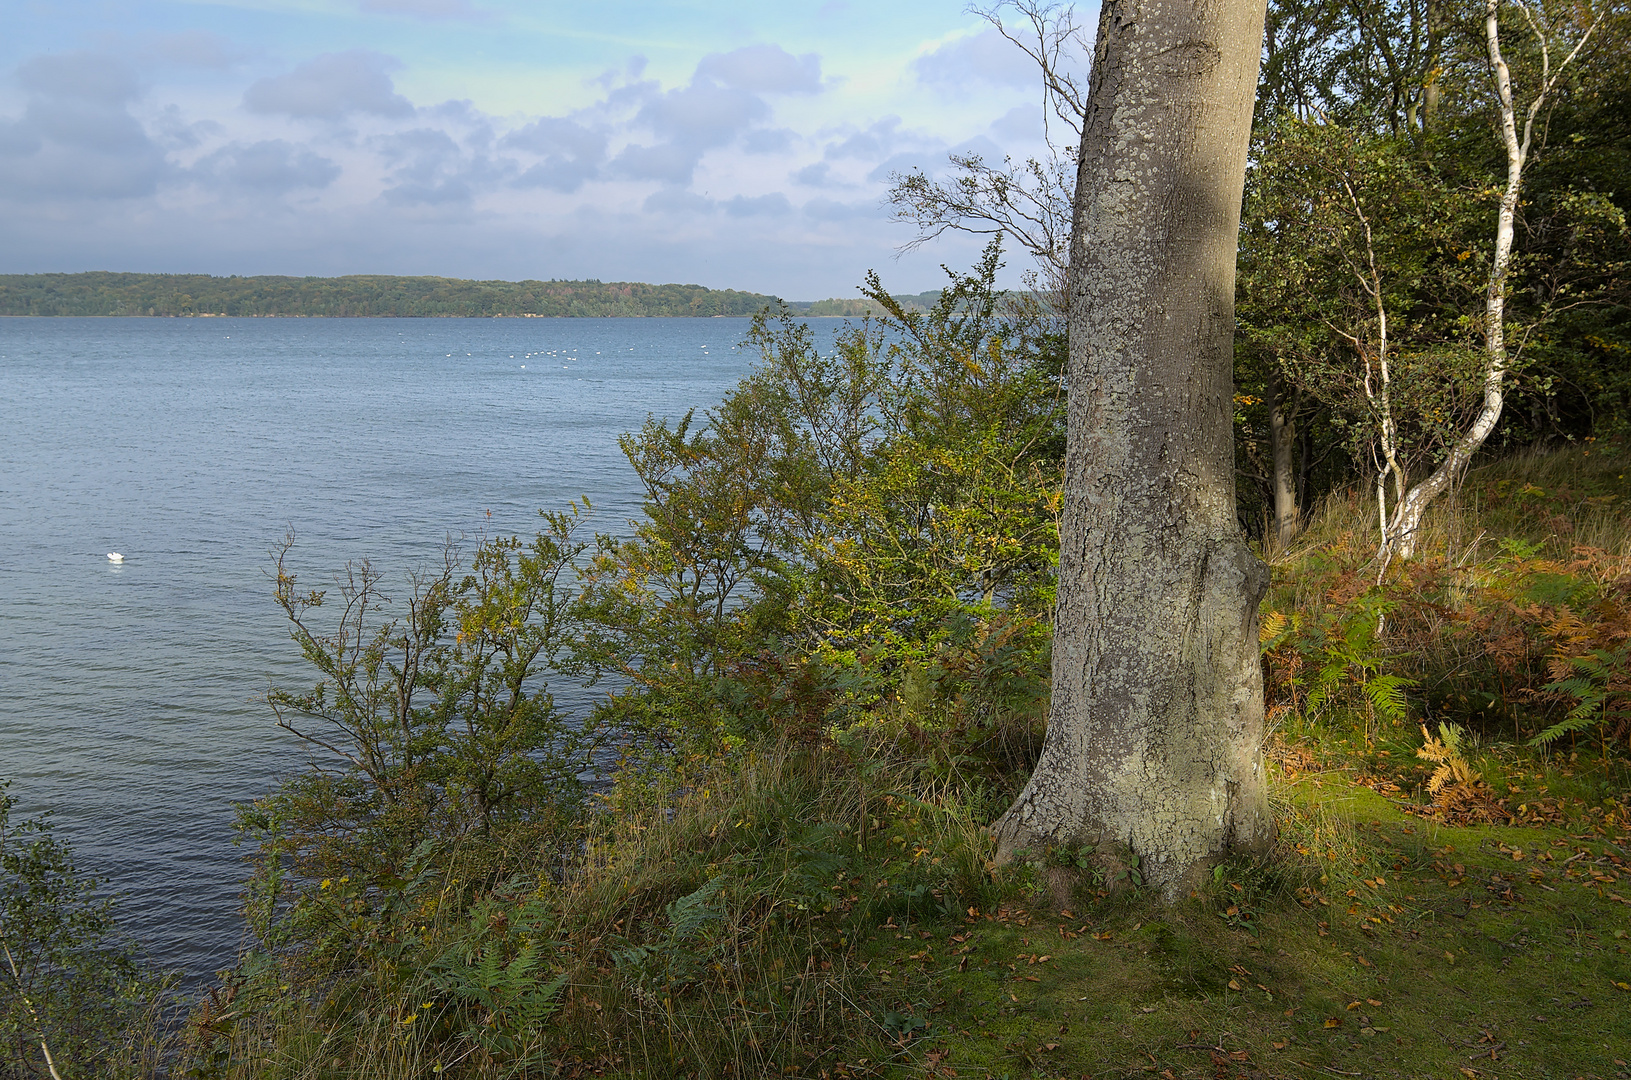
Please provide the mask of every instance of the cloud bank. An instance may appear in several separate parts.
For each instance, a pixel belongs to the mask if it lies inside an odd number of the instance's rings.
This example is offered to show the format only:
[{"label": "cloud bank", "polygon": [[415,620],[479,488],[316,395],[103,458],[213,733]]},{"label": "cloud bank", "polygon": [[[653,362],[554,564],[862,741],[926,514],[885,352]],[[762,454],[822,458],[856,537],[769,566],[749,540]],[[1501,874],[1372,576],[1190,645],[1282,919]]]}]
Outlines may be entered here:
[{"label": "cloud bank", "polygon": [[[1039,151],[1041,126],[1023,56],[989,31],[964,34],[900,57],[892,77],[864,87],[855,74],[835,75],[821,53],[764,41],[704,53],[677,77],[653,77],[640,54],[588,80],[559,107],[490,112],[468,99],[424,101],[409,87],[418,69],[386,48],[340,48],[277,61],[250,43],[211,30],[188,29],[95,48],[38,53],[16,62],[0,102],[0,271],[113,269],[256,273],[431,273],[458,276],[686,280],[805,298],[850,294],[868,266],[914,290],[936,284],[935,262],[966,263],[973,246],[952,244],[896,266],[890,258],[912,233],[891,221],[883,196],[894,172],[941,169],[948,149],[1022,156]],[[361,0],[356,11],[440,26],[482,23],[490,14],[462,0]],[[952,118],[914,114],[912,101],[935,103],[959,93]]]}]

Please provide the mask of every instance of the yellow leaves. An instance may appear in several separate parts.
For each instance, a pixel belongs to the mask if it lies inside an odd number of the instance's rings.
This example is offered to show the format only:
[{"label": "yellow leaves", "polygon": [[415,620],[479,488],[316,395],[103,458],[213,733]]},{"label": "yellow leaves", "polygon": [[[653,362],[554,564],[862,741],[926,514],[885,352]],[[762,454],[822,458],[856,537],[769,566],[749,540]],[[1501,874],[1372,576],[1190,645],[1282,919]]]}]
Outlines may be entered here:
[{"label": "yellow leaves", "polygon": [[1260,644],[1265,644],[1280,636],[1285,630],[1288,624],[1287,616],[1283,613],[1278,611],[1272,611],[1263,617],[1260,625],[1259,636]]},{"label": "yellow leaves", "polygon": [[1481,777],[1479,773],[1471,768],[1460,753],[1460,730],[1455,726],[1441,723],[1439,727],[1441,739],[1435,738],[1428,730],[1425,724],[1420,725],[1425,744],[1416,752],[1418,757],[1438,765],[1427,783],[1428,792],[1437,796],[1451,783],[1470,787],[1478,782]]}]

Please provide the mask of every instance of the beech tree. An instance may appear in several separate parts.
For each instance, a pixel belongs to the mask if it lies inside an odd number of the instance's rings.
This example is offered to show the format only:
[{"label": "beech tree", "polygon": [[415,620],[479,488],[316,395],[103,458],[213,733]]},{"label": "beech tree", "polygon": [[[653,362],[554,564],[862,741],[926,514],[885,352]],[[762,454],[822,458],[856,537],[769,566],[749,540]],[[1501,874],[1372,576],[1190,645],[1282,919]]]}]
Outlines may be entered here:
[{"label": "beech tree", "polygon": [[1052,842],[1130,849],[1145,879],[1173,894],[1197,867],[1233,849],[1260,849],[1273,835],[1260,750],[1263,709],[1256,608],[1269,578],[1236,524],[1232,420],[1232,334],[1237,233],[1264,18],[1263,0],[1106,0],[1101,10],[1081,131],[1070,263],[1068,436],[1049,725],[1037,768],[1013,806],[992,827],[1003,853]]}]

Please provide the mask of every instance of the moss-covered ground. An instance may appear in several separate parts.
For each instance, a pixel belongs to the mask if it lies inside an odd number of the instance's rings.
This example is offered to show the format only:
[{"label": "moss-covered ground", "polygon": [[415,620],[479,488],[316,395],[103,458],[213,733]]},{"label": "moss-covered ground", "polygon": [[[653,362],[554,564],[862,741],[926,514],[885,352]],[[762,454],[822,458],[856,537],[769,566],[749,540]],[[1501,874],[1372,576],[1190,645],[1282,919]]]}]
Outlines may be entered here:
[{"label": "moss-covered ground", "polygon": [[[1224,865],[1208,888],[1171,906],[1137,891],[1060,906],[1008,906],[956,920],[882,925],[861,950],[882,983],[901,987],[898,1006],[928,1020],[897,1071],[945,1076],[1176,1077],[1631,1077],[1631,888],[1624,803],[1597,829],[1453,827],[1409,814],[1341,770],[1280,777],[1283,839],[1279,863]],[[830,1074],[860,1073],[874,1063],[843,1062]]]}]

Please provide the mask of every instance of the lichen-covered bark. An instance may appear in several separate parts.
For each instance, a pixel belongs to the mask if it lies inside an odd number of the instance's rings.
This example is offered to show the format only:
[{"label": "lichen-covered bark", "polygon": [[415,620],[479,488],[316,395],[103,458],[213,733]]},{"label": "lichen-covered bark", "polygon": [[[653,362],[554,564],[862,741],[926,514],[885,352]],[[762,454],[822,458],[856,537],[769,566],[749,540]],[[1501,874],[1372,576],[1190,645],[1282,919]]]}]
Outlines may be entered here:
[{"label": "lichen-covered bark", "polygon": [[1232,335],[1236,237],[1263,19],[1263,0],[1106,0],[1102,8],[1080,155],[1072,257],[1069,430],[1050,724],[1038,767],[1016,803],[992,828],[1005,852],[1050,842],[1127,844],[1140,859],[1144,879],[1174,890],[1195,867],[1231,849],[1262,847],[1273,837],[1260,752],[1263,708],[1255,613],[1267,579],[1236,525],[1232,436]]}]

